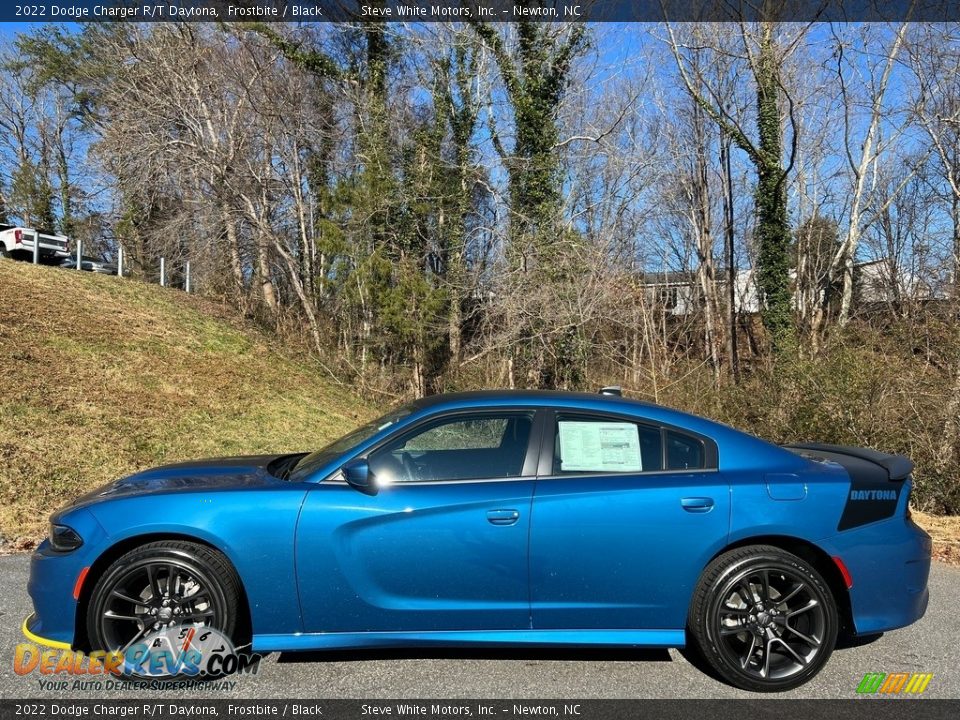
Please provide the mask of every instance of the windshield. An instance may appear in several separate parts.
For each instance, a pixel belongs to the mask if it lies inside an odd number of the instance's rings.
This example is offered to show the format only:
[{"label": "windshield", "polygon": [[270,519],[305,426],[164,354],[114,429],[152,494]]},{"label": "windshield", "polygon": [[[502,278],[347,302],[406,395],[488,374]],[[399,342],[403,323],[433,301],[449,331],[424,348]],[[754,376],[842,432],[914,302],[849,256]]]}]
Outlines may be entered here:
[{"label": "windshield", "polygon": [[290,480],[299,481],[304,479],[326,464],[385,429],[412,413],[413,405],[405,405],[391,411],[375,420],[359,427],[324,447],[302,458],[293,468],[289,475]]}]

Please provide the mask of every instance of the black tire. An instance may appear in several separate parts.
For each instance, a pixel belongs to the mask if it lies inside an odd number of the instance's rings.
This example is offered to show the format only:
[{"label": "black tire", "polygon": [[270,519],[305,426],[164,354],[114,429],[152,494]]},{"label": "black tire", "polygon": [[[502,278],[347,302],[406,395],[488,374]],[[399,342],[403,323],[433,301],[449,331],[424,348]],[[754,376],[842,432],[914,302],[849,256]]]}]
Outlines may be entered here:
[{"label": "black tire", "polygon": [[828,586],[816,569],[799,557],[774,546],[756,545],[734,549],[719,556],[706,567],[695,590],[688,617],[688,632],[695,648],[720,678],[738,688],[758,692],[784,691],[806,683],[822,669],[834,649],[838,628],[837,606]]},{"label": "black tire", "polygon": [[200,626],[214,628],[233,641],[237,625],[241,593],[239,579],[229,562],[219,551],[197,543],[171,540],[152,542],[133,549],[116,560],[102,573],[91,594],[87,609],[87,635],[94,650],[116,651],[159,626]]},{"label": "black tire", "polygon": [[12,256],[11,252],[6,249],[5,247],[1,246],[0,247],[0,258],[11,258]]}]

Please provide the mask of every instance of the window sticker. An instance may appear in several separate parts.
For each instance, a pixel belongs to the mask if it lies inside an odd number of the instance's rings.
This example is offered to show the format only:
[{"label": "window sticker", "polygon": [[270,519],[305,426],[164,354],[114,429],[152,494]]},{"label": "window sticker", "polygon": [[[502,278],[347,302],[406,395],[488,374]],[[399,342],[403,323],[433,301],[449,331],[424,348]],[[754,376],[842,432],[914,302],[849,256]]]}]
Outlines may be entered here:
[{"label": "window sticker", "polygon": [[634,423],[603,422],[559,421],[559,431],[561,466],[561,471],[618,472],[642,472],[642,464],[638,428]]}]

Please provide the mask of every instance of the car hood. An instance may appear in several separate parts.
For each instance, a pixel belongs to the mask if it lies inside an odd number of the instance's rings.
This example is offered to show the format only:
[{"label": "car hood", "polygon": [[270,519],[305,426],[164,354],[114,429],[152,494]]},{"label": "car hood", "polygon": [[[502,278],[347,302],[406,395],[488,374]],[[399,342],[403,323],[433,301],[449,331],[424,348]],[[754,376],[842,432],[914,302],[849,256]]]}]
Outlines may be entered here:
[{"label": "car hood", "polygon": [[136,473],[98,488],[77,499],[70,507],[87,505],[103,500],[121,497],[165,492],[232,489],[257,487],[282,482],[267,471],[268,464],[285,455],[259,455],[251,456],[217,458],[166,465]]}]

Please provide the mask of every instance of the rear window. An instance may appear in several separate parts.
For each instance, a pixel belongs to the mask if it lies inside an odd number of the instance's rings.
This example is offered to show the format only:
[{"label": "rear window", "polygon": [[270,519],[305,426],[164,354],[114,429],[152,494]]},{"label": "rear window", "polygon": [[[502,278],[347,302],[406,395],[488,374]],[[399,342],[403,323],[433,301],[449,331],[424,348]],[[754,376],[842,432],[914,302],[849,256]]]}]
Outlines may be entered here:
[{"label": "rear window", "polygon": [[705,454],[703,442],[696,438],[675,431],[667,430],[666,438],[667,470],[701,469],[705,467]]}]

